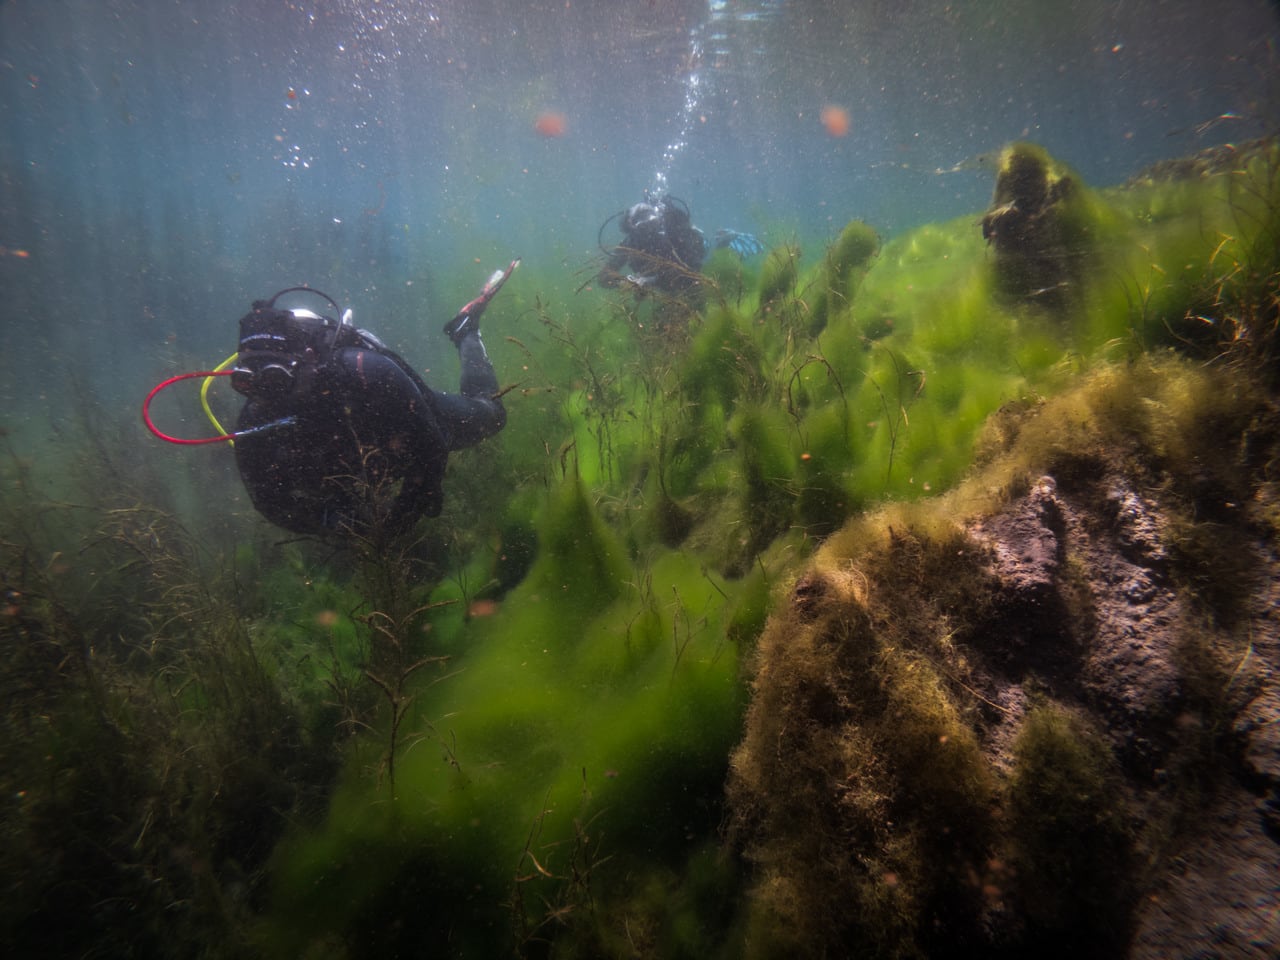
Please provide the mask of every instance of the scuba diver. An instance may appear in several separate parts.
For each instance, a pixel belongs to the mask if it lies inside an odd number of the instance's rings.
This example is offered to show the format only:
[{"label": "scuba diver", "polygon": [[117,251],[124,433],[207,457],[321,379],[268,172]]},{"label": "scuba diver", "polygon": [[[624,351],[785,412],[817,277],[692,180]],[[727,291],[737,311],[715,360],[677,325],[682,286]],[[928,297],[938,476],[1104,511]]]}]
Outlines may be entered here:
[{"label": "scuba diver", "polygon": [[[684,294],[696,288],[700,281],[699,271],[707,253],[707,243],[701,230],[692,224],[689,209],[685,202],[668,194],[655,201],[647,192],[644,200],[609,218],[600,228],[600,236],[611,221],[617,219],[623,240],[611,249],[606,249],[607,261],[598,276],[602,287],[618,287],[626,283],[642,294],[652,289],[675,295]],[[755,236],[721,228],[715,235],[714,248],[729,247],[742,258],[760,252],[764,249]],[[629,266],[632,273],[623,273]]]},{"label": "scuba diver", "polygon": [[274,307],[281,294],[257,303],[241,321],[240,355],[232,372],[232,387],[248,398],[238,417],[234,455],[254,507],[272,523],[299,534],[358,532],[378,519],[394,533],[410,529],[420,516],[436,517],[442,508],[442,482],[449,452],[474,445],[503,429],[506,419],[496,376],[480,336],[480,316],[520,261],[515,259],[504,271],[495,271],[480,293],[443,328],[458,350],[462,370],[458,395],[433,391],[409,365],[372,334],[351,325],[349,311],[338,321],[302,309],[284,310]]},{"label": "scuba diver", "polygon": [[[507,422],[497,379],[480,336],[480,319],[487,306],[518,265],[518,259],[489,278],[478,296],[463,307],[443,329],[457,348],[462,369],[458,394],[433,391],[403,359],[370,333],[352,326],[350,310],[339,314],[335,300],[309,287],[292,287],[254,304],[240,322],[239,351],[213,371],[180,374],[155,386],[142,405],[144,423],[159,438],[184,445],[233,441],[238,469],[254,507],[270,522],[295,533],[325,536],[408,532],[421,516],[436,517],[442,509],[442,483],[449,452],[474,445],[500,431]],[[155,395],[173,383],[195,377],[205,377],[202,401],[218,435],[194,439],[171,437],[157,429],[148,410]],[[223,432],[204,395],[216,376],[230,376],[233,388],[246,397],[234,433]],[[328,302],[338,319],[303,308],[277,307],[282,296],[299,293]]]}]

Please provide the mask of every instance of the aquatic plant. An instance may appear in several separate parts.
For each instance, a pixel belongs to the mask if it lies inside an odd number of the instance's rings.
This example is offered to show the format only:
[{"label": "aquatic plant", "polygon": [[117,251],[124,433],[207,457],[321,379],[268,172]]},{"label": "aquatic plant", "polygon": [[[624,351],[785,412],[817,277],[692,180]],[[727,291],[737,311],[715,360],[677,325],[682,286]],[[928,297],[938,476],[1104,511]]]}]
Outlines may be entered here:
[{"label": "aquatic plant", "polygon": [[[312,716],[280,688],[272,654],[259,648],[236,601],[244,587],[161,502],[166,490],[151,468],[104,444],[87,446],[74,458],[77,500],[50,500],[26,482],[27,467],[11,456],[4,461],[0,508],[5,534],[0,546],[6,605],[0,618],[0,685],[3,689],[3,866],[6,883],[2,922],[8,944],[57,956],[82,955],[89,950],[159,956],[184,943],[193,955],[238,957],[248,948],[244,936],[267,858],[286,816],[314,811],[336,766],[331,738],[307,725]],[[112,435],[100,422],[98,436]]]},{"label": "aquatic plant", "polygon": [[837,239],[826,251],[823,271],[818,280],[816,291],[808,307],[809,317],[808,332],[812,335],[820,332],[828,323],[831,315],[837,314],[848,307],[852,300],[862,276],[879,250],[880,239],[872,227],[860,220],[853,220],[844,227]]},{"label": "aquatic plant", "polygon": [[[525,581],[501,599],[495,613],[458,624],[468,635],[465,669],[438,686],[419,690],[407,725],[426,719],[448,732],[451,754],[412,748],[398,761],[395,797],[375,801],[367,781],[346,781],[325,830],[313,837],[299,836],[280,866],[277,924],[268,936],[286,954],[326,915],[326,927],[372,934],[365,926],[390,907],[391,881],[450,866],[460,889],[477,887],[483,893],[469,917],[434,912],[421,918],[492,950],[509,937],[543,936],[553,913],[571,902],[588,909],[571,885],[590,837],[590,861],[639,871],[656,846],[679,858],[691,817],[713,830],[715,796],[735,724],[734,657],[724,638],[727,620],[737,615],[722,586],[690,558],[662,553],[639,581],[614,535],[602,524],[579,479],[568,480],[539,519],[539,554]],[[378,881],[364,871],[333,876],[328,864],[352,859],[351,845],[383,849]],[[623,827],[638,816],[649,825],[644,838]],[[415,838],[399,854],[386,831]],[[504,904],[519,904],[517,923],[504,921]],[[379,935],[384,944],[414,934],[407,929]],[[673,788],[689,798],[673,805]],[[335,912],[334,898],[350,905]]]},{"label": "aquatic plant", "polygon": [[1015,766],[1008,787],[1009,829],[1016,839],[1008,872],[1017,879],[1002,893],[1017,897],[1031,929],[1024,935],[1029,942],[1054,943],[1053,955],[1073,955],[1077,949],[1115,953],[1129,940],[1127,916],[1132,909],[1134,857],[1124,804],[1117,801],[1122,782],[1119,765],[1102,736],[1079,717],[1061,706],[1046,704],[1034,708],[1026,715],[1013,746]]},{"label": "aquatic plant", "polygon": [[775,302],[782,301],[794,304],[796,300],[788,295],[793,293],[798,276],[798,262],[800,258],[800,251],[797,245],[789,244],[772,249],[765,257],[758,286],[758,298],[762,312],[768,314]]}]

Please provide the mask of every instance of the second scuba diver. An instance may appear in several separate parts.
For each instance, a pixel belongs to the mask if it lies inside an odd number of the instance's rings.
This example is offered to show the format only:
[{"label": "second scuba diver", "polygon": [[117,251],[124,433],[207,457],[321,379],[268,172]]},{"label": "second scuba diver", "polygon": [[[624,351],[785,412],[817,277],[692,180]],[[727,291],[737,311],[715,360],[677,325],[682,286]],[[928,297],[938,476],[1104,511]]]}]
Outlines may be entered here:
[{"label": "second scuba diver", "polygon": [[[699,273],[707,252],[707,243],[701,230],[692,224],[688,206],[681,200],[668,194],[655,201],[646,194],[646,199],[609,218],[601,229],[616,218],[623,239],[608,252],[606,264],[599,274],[601,286],[618,287],[628,284],[641,293],[654,289],[673,295],[682,295],[696,288],[701,280]],[[742,258],[761,252],[764,248],[752,234],[722,229],[715,234],[714,248],[728,247]]]}]

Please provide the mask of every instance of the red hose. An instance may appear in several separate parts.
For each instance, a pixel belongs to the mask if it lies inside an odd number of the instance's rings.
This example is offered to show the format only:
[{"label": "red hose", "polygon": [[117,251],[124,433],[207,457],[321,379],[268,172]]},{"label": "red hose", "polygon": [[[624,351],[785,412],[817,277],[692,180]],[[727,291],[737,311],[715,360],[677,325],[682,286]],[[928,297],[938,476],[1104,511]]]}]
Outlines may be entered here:
[{"label": "red hose", "polygon": [[187,439],[170,436],[164,433],[156,427],[150,416],[149,407],[152,400],[159,392],[177,382],[187,379],[232,375],[232,370],[224,371],[205,371],[186,373],[169,378],[158,384],[149,392],[142,405],[142,417],[145,425],[156,437],[171,443],[185,445],[199,445],[233,440],[237,434],[231,433],[202,438]]}]

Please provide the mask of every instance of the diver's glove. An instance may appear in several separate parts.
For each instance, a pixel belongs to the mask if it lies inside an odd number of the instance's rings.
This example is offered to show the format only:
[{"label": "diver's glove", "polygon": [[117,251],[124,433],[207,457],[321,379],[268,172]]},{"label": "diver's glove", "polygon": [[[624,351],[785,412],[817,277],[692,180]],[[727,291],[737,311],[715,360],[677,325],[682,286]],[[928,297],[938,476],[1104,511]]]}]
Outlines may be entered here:
[{"label": "diver's glove", "polygon": [[459,344],[464,338],[472,333],[478,333],[480,319],[489,302],[493,298],[520,263],[520,258],[515,258],[505,270],[498,269],[489,277],[478,296],[461,308],[451,321],[444,326],[443,331],[455,345]]},{"label": "diver's glove", "polygon": [[764,246],[753,234],[722,228],[715,233],[714,245],[717,249],[727,247],[742,259],[763,252]]}]

